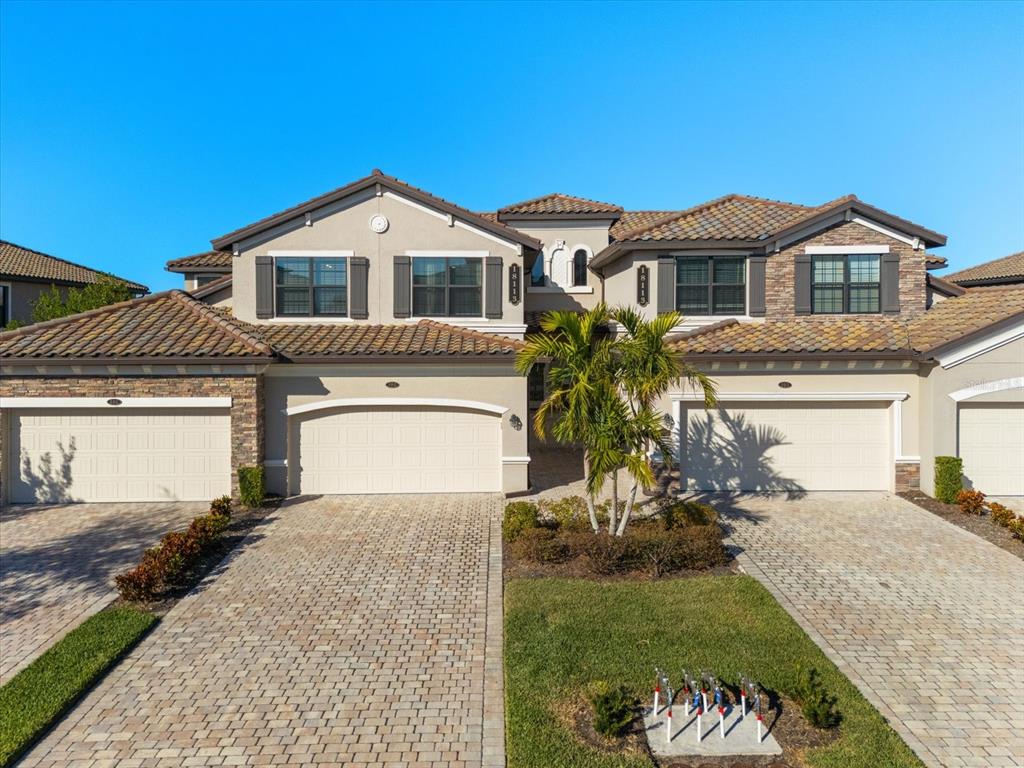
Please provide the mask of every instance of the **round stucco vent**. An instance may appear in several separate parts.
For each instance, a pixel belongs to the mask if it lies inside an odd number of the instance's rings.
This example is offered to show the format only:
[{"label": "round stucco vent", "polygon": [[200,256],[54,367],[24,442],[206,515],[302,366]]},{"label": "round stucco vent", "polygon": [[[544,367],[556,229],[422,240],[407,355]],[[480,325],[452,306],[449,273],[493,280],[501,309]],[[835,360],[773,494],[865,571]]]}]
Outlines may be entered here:
[{"label": "round stucco vent", "polygon": [[372,231],[378,234],[386,232],[389,227],[389,221],[387,217],[381,214],[376,214],[371,217],[369,224]]}]

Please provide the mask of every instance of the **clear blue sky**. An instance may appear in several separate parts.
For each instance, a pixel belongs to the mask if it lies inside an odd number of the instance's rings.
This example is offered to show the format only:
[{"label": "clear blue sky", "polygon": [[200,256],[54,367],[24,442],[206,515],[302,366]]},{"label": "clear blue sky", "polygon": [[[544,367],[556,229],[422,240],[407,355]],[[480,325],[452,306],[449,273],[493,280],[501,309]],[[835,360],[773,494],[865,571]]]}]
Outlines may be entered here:
[{"label": "clear blue sky", "polygon": [[554,190],[641,208],[681,208],[731,191],[814,204],[848,193],[948,235],[944,253],[957,268],[1024,248],[1024,3],[802,4],[379,4],[0,3],[0,237],[141,281],[158,290],[181,285],[180,278],[162,270],[165,260],[207,249],[209,239],[379,168],[478,211]]}]

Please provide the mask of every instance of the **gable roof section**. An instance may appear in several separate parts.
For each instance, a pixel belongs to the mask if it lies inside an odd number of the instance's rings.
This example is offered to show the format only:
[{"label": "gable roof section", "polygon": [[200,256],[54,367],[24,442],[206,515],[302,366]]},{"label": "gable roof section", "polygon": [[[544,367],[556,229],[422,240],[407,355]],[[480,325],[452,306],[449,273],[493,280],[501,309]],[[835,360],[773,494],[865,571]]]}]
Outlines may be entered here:
[{"label": "gable roof section", "polygon": [[852,357],[871,358],[894,357],[910,359],[929,358],[937,349],[957,343],[1002,323],[1024,321],[1024,287],[1006,287],[1001,289],[971,290],[938,303],[921,315],[908,319],[878,316],[848,317],[798,317],[747,324],[729,320],[674,337],[671,342],[674,349],[688,357],[778,358],[790,356],[803,357]]},{"label": "gable roof section", "polygon": [[213,273],[230,272],[232,268],[232,254],[228,251],[211,250],[168,261],[165,266],[166,271],[185,273],[186,272],[205,271]]},{"label": "gable roof section", "polygon": [[935,275],[929,274],[926,277],[928,286],[934,291],[948,297],[959,296],[963,295],[966,291],[966,289],[954,283],[951,283]]},{"label": "gable roof section", "polygon": [[189,292],[192,297],[199,299],[204,298],[221,290],[231,287],[233,282],[233,275],[229,273],[215,279]]},{"label": "gable roof section", "polygon": [[1016,253],[955,272],[949,275],[943,276],[945,280],[965,286],[991,285],[1013,283],[1024,283],[1024,250]]},{"label": "gable roof section", "polygon": [[538,216],[617,219],[623,212],[622,206],[558,193],[552,193],[502,207],[497,212],[497,219]]},{"label": "gable roof section", "polygon": [[172,290],[62,318],[0,333],[0,360],[10,364],[17,362],[120,362],[167,362],[207,360],[246,362],[271,360],[274,352],[267,344],[227,318],[181,291]]},{"label": "gable roof section", "polygon": [[96,283],[105,278],[109,278],[126,284],[130,289],[140,292],[148,292],[148,287],[108,273],[93,269],[7,241],[0,240],[0,277],[18,278],[35,282],[56,283],[70,285],[83,285]]},{"label": "gable roof section", "polygon": [[253,236],[280,224],[312,212],[322,207],[364,190],[378,186],[391,190],[504,239],[538,251],[543,246],[539,241],[497,221],[490,220],[475,213],[375,169],[370,175],[344,186],[311,199],[214,239],[211,243],[216,250],[230,249],[234,243]]}]

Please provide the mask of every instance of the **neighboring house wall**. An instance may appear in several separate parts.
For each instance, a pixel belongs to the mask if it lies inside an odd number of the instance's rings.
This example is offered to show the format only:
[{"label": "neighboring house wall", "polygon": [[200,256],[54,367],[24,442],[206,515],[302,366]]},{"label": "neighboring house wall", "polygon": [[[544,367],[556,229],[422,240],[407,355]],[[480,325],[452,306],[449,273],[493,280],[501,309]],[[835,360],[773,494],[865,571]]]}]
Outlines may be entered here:
[{"label": "neighboring house wall", "polygon": [[[495,257],[502,258],[501,318],[435,318],[457,325],[521,336],[523,332],[524,304],[521,296],[518,306],[509,302],[508,267],[515,262],[524,271],[524,260],[520,245],[480,230],[467,228],[460,223],[450,226],[448,216],[390,191],[378,197],[370,190],[324,207],[311,216],[312,226],[306,226],[302,220],[287,223],[239,243],[240,256],[234,260],[233,277],[234,315],[242,320],[255,323],[275,322],[256,317],[256,256],[285,251],[351,251],[353,256],[369,258],[368,287],[368,318],[356,322],[388,324],[407,321],[394,315],[394,257],[421,251],[446,252],[452,256]],[[382,213],[390,223],[385,233],[377,234],[370,229],[370,218]],[[294,317],[281,318],[280,322],[304,322]],[[340,322],[327,317],[316,322]],[[349,268],[349,287],[352,282]]]},{"label": "neighboring house wall", "polygon": [[[260,465],[263,460],[263,377],[258,375],[182,376],[125,376],[96,376],[60,375],[54,372],[46,378],[6,375],[0,378],[0,397],[94,397],[115,398],[138,397],[230,397],[232,493],[238,494],[238,467]],[[9,481],[6,476],[11,462],[4,452],[4,446],[9,442],[10,414],[0,409],[0,499],[6,499]]]},{"label": "neighboring house wall", "polygon": [[[936,456],[959,456],[958,435],[958,403],[951,398],[950,394],[967,388],[1024,377],[1024,337],[966,361],[947,368],[938,363],[925,372],[922,382],[923,418],[921,428],[921,487],[926,493],[933,494],[935,474],[934,460]],[[974,404],[987,403],[1008,403],[1024,405],[1024,386],[1015,387],[978,395],[962,402]]]},{"label": "neighboring house wall", "polygon": [[[35,303],[43,293],[49,292],[52,284],[46,283],[19,281],[0,277],[0,283],[10,287],[8,293],[11,306],[8,320],[17,320],[23,323],[31,323]],[[58,287],[62,295],[66,295],[67,287],[63,286]]]},{"label": "neighboring house wall", "polygon": [[227,308],[231,308],[233,304],[232,286],[224,288],[203,296],[200,300],[206,304],[217,307]]},{"label": "neighboring house wall", "polygon": [[[370,365],[364,364],[324,365],[273,365],[268,369],[266,381],[266,451],[268,488],[284,495],[288,490],[288,470],[280,464],[287,459],[294,474],[297,452],[294,445],[289,451],[289,417],[283,411],[290,407],[345,398],[387,398],[396,402],[429,399],[463,400],[488,403],[508,409],[503,415],[496,416],[501,422],[501,441],[503,490],[507,493],[525,491],[528,486],[527,468],[529,418],[525,378],[515,372],[511,365],[448,364],[423,365],[408,363]],[[387,387],[388,382],[398,383],[398,387]]]}]

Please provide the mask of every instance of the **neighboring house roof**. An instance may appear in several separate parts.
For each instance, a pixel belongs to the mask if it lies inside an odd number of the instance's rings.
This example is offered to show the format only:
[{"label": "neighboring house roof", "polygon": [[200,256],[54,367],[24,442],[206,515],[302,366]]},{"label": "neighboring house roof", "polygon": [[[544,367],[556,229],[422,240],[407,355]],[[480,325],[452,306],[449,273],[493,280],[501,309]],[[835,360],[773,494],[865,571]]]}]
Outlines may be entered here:
[{"label": "neighboring house roof", "polygon": [[671,343],[682,354],[693,357],[729,356],[768,357],[800,356],[927,357],[939,348],[950,345],[1005,321],[1018,322],[1024,318],[1024,288],[1007,287],[1002,290],[969,291],[936,304],[922,315],[907,319],[896,317],[800,317],[756,323],[728,320],[676,336]]},{"label": "neighboring house roof", "polygon": [[213,250],[171,260],[166,263],[165,269],[172,272],[189,272],[204,271],[213,273],[230,272],[232,267],[232,256],[231,252]]},{"label": "neighboring house roof", "polygon": [[617,218],[624,212],[621,206],[558,193],[552,193],[502,207],[497,212],[497,218],[500,220],[525,216],[547,216],[592,217],[599,214],[603,218]]},{"label": "neighboring house roof", "polygon": [[93,269],[7,241],[0,240],[0,277],[21,279],[36,282],[55,283],[69,285],[84,285],[98,282],[103,279],[108,278],[124,283],[133,291],[148,292],[148,287],[108,273]]},{"label": "neighboring house roof", "polygon": [[226,274],[199,287],[189,292],[192,297],[199,299],[204,298],[232,286],[233,278],[233,274]]},{"label": "neighboring house roof", "polygon": [[280,224],[312,212],[324,206],[364,190],[378,186],[389,189],[430,207],[448,214],[512,242],[518,243],[533,250],[541,250],[542,242],[497,221],[486,218],[382,172],[375,168],[370,175],[332,191],[316,197],[214,239],[211,243],[216,250],[230,248],[232,244],[255,235]]},{"label": "neighboring house roof", "polygon": [[172,290],[66,317],[27,326],[0,334],[0,361],[66,362],[141,361],[168,362],[200,358],[221,360],[232,359],[247,361],[269,360],[274,353],[268,345],[208,306],[180,291]]},{"label": "neighboring house roof", "polygon": [[613,241],[619,240],[627,233],[640,228],[647,227],[674,214],[679,215],[682,211],[648,210],[646,211],[624,211],[619,219],[610,229],[610,235]]},{"label": "neighboring house roof", "polygon": [[933,290],[947,297],[964,295],[966,289],[958,285],[949,282],[937,276],[929,274],[927,277],[927,283]]},{"label": "neighboring house roof", "polygon": [[279,354],[291,360],[330,359],[353,357],[396,357],[421,359],[428,357],[512,358],[523,347],[523,343],[508,337],[461,328],[437,321],[424,319],[414,323],[378,325],[348,324],[290,324],[246,325],[247,330],[265,340]]},{"label": "neighboring house roof", "polygon": [[972,286],[1017,283],[1024,283],[1024,250],[1016,253],[984,263],[944,276],[945,280],[965,286]]}]

